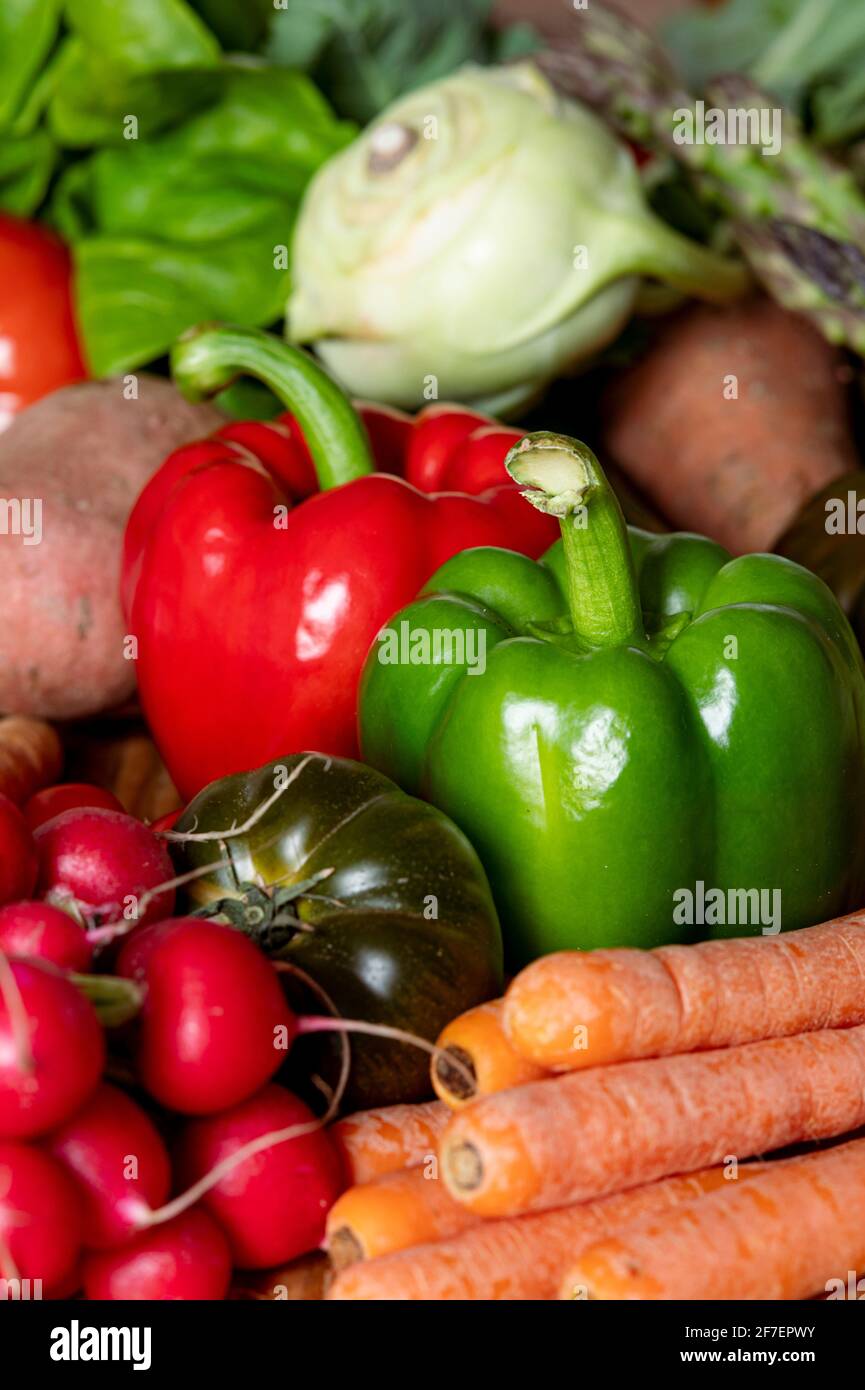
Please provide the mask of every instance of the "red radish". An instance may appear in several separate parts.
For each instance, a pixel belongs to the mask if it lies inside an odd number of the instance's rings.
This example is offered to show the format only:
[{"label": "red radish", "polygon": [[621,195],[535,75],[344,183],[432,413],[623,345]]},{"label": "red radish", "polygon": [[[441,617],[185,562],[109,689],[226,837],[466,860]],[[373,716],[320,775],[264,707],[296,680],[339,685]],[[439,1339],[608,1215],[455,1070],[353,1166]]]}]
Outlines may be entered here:
[{"label": "red radish", "polygon": [[78,808],[100,808],[123,812],[123,806],[111,792],[99,787],[84,783],[65,783],[44,788],[32,796],[24,808],[25,819],[31,831],[69,809]]},{"label": "red radish", "polygon": [[63,812],[36,830],[34,837],[39,858],[39,891],[50,899],[74,898],[84,912],[110,921],[123,916],[145,923],[167,916],[174,906],[173,888],[149,896],[159,886],[172,880],[175,874],[168,852],[147,826],[125,813],[105,809],[75,808]]},{"label": "red radish", "polygon": [[[319,1127],[304,1135],[271,1144],[239,1162],[208,1189],[201,1199],[228,1236],[234,1263],[243,1268],[269,1268],[318,1247],[323,1239],[327,1212],[344,1186],[340,1158],[327,1132]],[[192,1121],[187,1125],[178,1145],[178,1175],[186,1186],[207,1176],[215,1166],[251,1141],[299,1124],[316,1124],[311,1111],[299,1099],[278,1085],[270,1084],[248,1100],[219,1115]]]},{"label": "red radish", "polygon": [[84,1294],[89,1300],[223,1300],[228,1290],[231,1274],[231,1257],[227,1239],[215,1221],[202,1209],[194,1208],[164,1224],[139,1234],[120,1249],[89,1255],[83,1265]]},{"label": "red radish", "polygon": [[184,812],[184,808],[181,807],[176,810],[168,813],[152,821],[149,828],[156,834],[163,831],[167,831],[173,828]]},{"label": "red radish", "polygon": [[70,1117],[95,1089],[105,1064],[104,1036],[95,1011],[86,998],[52,966],[41,962],[8,958],[0,952],[0,1138],[31,1138],[45,1133]]},{"label": "red radish", "polygon": [[0,1140],[0,1275],[6,1279],[42,1280],[42,1295],[61,1295],[72,1282],[80,1250],[82,1225],[81,1201],[73,1183],[57,1162],[37,1148],[23,1143]]},{"label": "red radish", "polygon": [[75,1266],[61,1282],[52,1286],[50,1297],[57,1300],[69,1300],[81,1292],[83,1283],[82,1259],[79,1259]]},{"label": "red radish", "polygon": [[90,968],[93,951],[83,927],[68,913],[45,902],[23,901],[0,907],[0,950],[8,956],[28,957],[46,961],[62,970],[84,973]]},{"label": "red radish", "polygon": [[19,898],[26,898],[32,891],[36,882],[38,867],[37,855],[33,840],[22,813],[9,797],[0,792],[0,904]]},{"label": "red radish", "polygon": [[214,922],[190,918],[168,920],[134,933],[118,954],[117,973],[145,985],[146,993],[138,1024],[137,1073],[148,1092],[164,1106],[192,1116],[222,1111],[256,1092],[278,1070],[297,1031],[296,1020],[286,1004],[276,971],[259,949],[239,930]]},{"label": "red radish", "polygon": [[84,1217],[84,1243],[87,1248],[101,1250],[118,1246],[142,1228],[153,1209],[165,1201],[171,1185],[170,1163],[163,1141],[144,1110],[117,1088],[103,1082],[81,1109],[45,1140],[45,1146],[75,1179],[80,1190]]}]

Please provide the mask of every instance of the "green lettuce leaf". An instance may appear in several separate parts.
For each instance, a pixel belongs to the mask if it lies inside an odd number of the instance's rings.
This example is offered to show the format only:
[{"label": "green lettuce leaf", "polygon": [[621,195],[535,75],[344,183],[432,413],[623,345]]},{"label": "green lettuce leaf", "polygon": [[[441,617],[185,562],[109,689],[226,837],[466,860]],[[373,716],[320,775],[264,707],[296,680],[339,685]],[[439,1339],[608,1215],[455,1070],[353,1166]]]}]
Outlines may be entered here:
[{"label": "green lettuce leaf", "polygon": [[75,248],[78,317],[90,366],[95,375],[108,375],[137,367],[165,354],[175,338],[198,322],[220,319],[256,326],[274,322],[283,310],[289,287],[288,272],[274,269],[273,246],[292,231],[288,214],[263,218],[245,234],[212,243],[204,255],[199,245],[180,245],[156,239],[127,240],[97,236],[86,239]]},{"label": "green lettuce leaf", "polygon": [[190,68],[180,77],[176,70],[149,72],[128,70],[105,62],[104,57],[73,36],[62,44],[54,66],[48,110],[48,121],[53,136],[61,145],[71,148],[83,148],[107,145],[125,146],[129,139],[128,117],[135,117],[135,138],[146,139],[175,124],[219,95],[222,76],[217,68]]},{"label": "green lettuce leaf", "polygon": [[45,195],[56,161],[56,149],[47,132],[40,130],[27,135],[0,134],[0,206],[4,211],[23,217],[30,216],[41,203]]},{"label": "green lettuce leaf", "polygon": [[136,367],[164,353],[181,331],[200,320],[218,318],[258,327],[281,317],[289,287],[286,261],[298,205],[308,181],[322,162],[354,136],[354,126],[335,120],[320,94],[303,74],[261,65],[226,65],[221,99],[173,130],[148,141],[131,141],[122,149],[104,149],[69,168],[57,185],[51,208],[53,223],[73,242],[78,313],[91,368],[100,375]]},{"label": "green lettuce leaf", "polygon": [[68,147],[119,145],[129,139],[130,117],[135,117],[134,138],[148,138],[219,97],[221,54],[220,43],[185,0],[136,0],[132,3],[120,3],[116,0],[66,0],[65,15],[70,31],[54,63],[48,112],[51,131],[58,142]]},{"label": "green lettuce leaf", "polygon": [[113,62],[132,72],[201,67],[218,62],[220,55],[220,46],[217,39],[185,0],[135,0],[131,3],[120,3],[116,0],[65,0],[65,15],[68,25],[81,41],[106,62]]},{"label": "green lettuce leaf", "polygon": [[26,95],[48,56],[53,45],[59,28],[60,12],[59,0],[3,0],[0,4],[0,128],[11,125]]}]

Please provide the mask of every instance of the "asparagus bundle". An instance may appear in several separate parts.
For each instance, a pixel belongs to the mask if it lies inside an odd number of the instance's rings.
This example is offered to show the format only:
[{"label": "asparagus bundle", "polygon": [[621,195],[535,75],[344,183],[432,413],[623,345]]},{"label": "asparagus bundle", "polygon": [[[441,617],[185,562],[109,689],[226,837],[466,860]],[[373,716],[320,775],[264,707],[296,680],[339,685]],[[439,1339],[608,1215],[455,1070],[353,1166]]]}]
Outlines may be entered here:
[{"label": "asparagus bundle", "polygon": [[[727,219],[734,236],[759,281],[785,307],[808,317],[829,340],[865,355],[865,200],[850,169],[818,149],[808,138],[795,116],[749,78],[736,74],[714,78],[704,90],[702,109],[681,81],[661,48],[644,32],[613,10],[595,5],[574,11],[571,37],[538,57],[539,64],[558,87],[597,110],[620,134],[654,152],[668,155],[687,171],[698,195]],[[696,122],[708,108],[729,112],[777,112],[780,123],[774,152],[768,153],[757,143],[715,143],[681,139],[683,120]]]}]

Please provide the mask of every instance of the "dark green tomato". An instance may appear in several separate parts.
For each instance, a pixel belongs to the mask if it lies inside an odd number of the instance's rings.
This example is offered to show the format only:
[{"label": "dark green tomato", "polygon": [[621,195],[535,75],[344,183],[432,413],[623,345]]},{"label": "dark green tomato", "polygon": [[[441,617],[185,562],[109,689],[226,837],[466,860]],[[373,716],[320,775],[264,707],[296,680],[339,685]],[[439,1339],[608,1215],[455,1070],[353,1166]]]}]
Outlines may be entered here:
[{"label": "dark green tomato", "polygon": [[[192,881],[185,890],[188,908],[226,917],[251,935],[273,957],[303,973],[284,975],[292,1002],[304,1012],[328,1013],[326,999],[339,1016],[397,1027],[432,1041],[451,1018],[502,991],[502,949],[499,925],[484,870],[464,834],[437,809],[404,793],[379,772],[348,760],[311,754],[291,756],[256,770],[215,781],[198,794],[174,829],[179,832],[205,833],[244,825],[281,785],[286,789],[249,830],[208,841],[174,842],[173,855],[180,873],[224,859],[229,862]],[[344,1103],[354,1108],[418,1100],[429,1093],[429,1056],[402,1042],[351,1036],[351,1076]],[[291,1078],[316,1070],[333,1085],[343,1047],[335,1038],[301,1037],[292,1049]]]}]

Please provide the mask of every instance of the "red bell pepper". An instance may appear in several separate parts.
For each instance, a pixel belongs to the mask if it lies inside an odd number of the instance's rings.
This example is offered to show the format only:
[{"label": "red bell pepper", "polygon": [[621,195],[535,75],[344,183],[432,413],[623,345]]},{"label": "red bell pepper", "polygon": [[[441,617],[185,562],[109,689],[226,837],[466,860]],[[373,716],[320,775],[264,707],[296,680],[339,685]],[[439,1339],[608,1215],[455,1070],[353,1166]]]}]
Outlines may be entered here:
[{"label": "red bell pepper", "polygon": [[0,410],[0,429],[4,428],[21,408],[59,387],[85,378],[87,373],[80,348],[72,310],[70,257],[64,245],[52,234],[40,226],[6,215],[0,215]]},{"label": "red bell pepper", "polygon": [[[556,538],[551,519],[525,506],[503,469],[504,454],[519,435],[464,410],[439,408],[423,411],[416,422],[378,407],[364,407],[365,419],[387,466],[406,475],[376,472],[366,428],[345,395],[308,355],[256,330],[203,328],[183,338],[173,352],[174,379],[190,399],[210,398],[243,371],[264,380],[292,412],[277,423],[244,422],[227,425],[209,438],[175,451],[144,489],[129,520],[124,545],[123,598],[130,632],[137,640],[137,671],[142,707],[180,794],[188,799],[210,780],[301,750],[356,756],[356,688],[364,658],[379,629],[446,559],[463,548],[490,544],[538,556]],[[478,496],[452,490],[463,476]]]},{"label": "red bell pepper", "polygon": [[[358,401],[354,404],[365,426],[377,471],[403,477],[423,492],[456,491],[476,495],[502,485],[504,459],[511,446],[522,438],[522,432],[459,405],[435,404],[423,408],[415,417],[387,405]],[[284,471],[289,452],[295,456],[291,466],[307,479],[310,493],[318,489],[313,459],[295,418],[288,412],[269,425],[251,421],[219,432],[221,437],[237,438],[254,449],[275,447]],[[276,431],[278,441],[270,440],[269,431]]]}]

